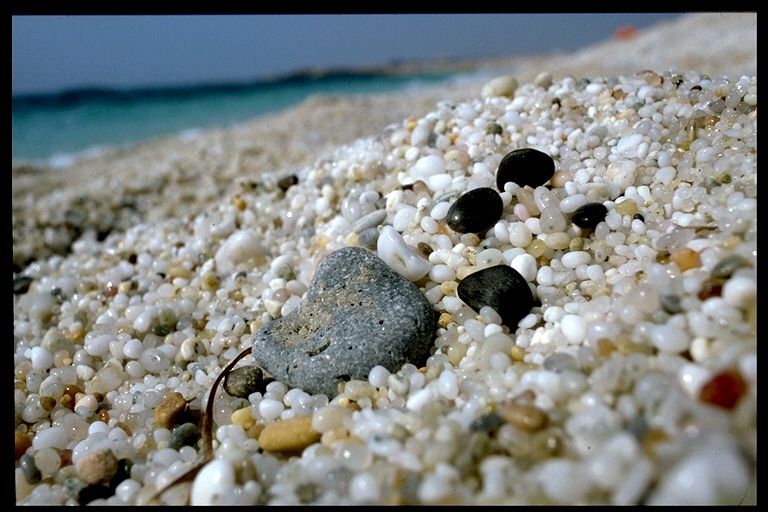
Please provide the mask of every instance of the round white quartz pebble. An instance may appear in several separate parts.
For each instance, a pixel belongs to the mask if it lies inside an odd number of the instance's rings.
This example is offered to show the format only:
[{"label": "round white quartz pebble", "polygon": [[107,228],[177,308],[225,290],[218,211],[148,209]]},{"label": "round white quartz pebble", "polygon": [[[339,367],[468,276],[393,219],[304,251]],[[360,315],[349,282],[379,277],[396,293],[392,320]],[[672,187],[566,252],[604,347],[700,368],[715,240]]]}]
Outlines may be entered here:
[{"label": "round white quartz pebble", "polygon": [[677,464],[669,471],[662,473],[659,485],[646,502],[650,505],[710,505],[737,504],[743,496],[749,483],[749,472],[742,457],[731,443],[716,438],[706,443],[702,442],[702,446]]},{"label": "round white quartz pebble", "polygon": [[34,437],[32,445],[35,450],[41,450],[47,448],[51,448],[64,449],[69,441],[69,437],[65,428],[61,426],[55,426],[39,431]]},{"label": "round white quartz pebble", "polygon": [[429,155],[418,159],[411,169],[411,175],[414,180],[424,180],[430,176],[444,173],[445,169],[445,164],[442,157],[435,155]]},{"label": "round white quartz pebble", "polygon": [[574,462],[563,459],[549,459],[540,465],[537,475],[539,484],[547,497],[556,502],[561,503],[573,504],[582,500],[589,488],[590,480],[583,477],[583,469],[579,468]]},{"label": "round white quartz pebble", "polygon": [[411,410],[416,411],[421,409],[434,399],[434,392],[433,388],[429,387],[418,390],[418,391],[413,394],[409,397],[406,403],[406,407]]},{"label": "round white quartz pebble", "polygon": [[532,282],[536,277],[538,271],[535,258],[531,254],[525,253],[515,257],[510,264],[510,266],[520,273],[523,278],[528,282]]},{"label": "round white quartz pebble", "polygon": [[372,368],[369,373],[369,383],[373,386],[378,388],[386,386],[390,373],[386,368],[380,365],[377,365]]},{"label": "round white quartz pebble", "polygon": [[233,468],[228,461],[221,459],[215,459],[204,466],[193,482],[191,494],[191,505],[214,505],[221,504],[226,497],[231,494],[235,485],[235,473]]},{"label": "round white quartz pebble", "polygon": [[643,136],[644,135],[635,133],[630,135],[625,136],[620,139],[615,148],[616,152],[629,157],[635,156],[636,151],[642,140]]},{"label": "round white quartz pebble", "polygon": [[141,487],[140,483],[133,479],[129,478],[122,481],[115,489],[115,495],[122,503],[130,503],[138,493]]},{"label": "round white quartz pebble", "polygon": [[561,263],[567,268],[575,268],[582,264],[587,264],[591,261],[591,257],[589,253],[585,251],[573,251],[567,253],[563,255],[561,259]]},{"label": "round white quartz pebble", "polygon": [[237,264],[247,261],[254,257],[264,254],[264,250],[259,239],[254,231],[246,229],[242,229],[237,231],[230,235],[217,251],[214,258],[218,269],[225,272],[231,271]]},{"label": "round white quartz pebble", "polygon": [[486,98],[497,96],[513,97],[518,86],[518,82],[515,77],[508,75],[497,77],[491,80],[484,85],[481,90],[481,97]]},{"label": "round white quartz pebble", "polygon": [[262,418],[269,420],[275,419],[279,417],[282,412],[284,408],[282,402],[274,399],[265,398],[259,402],[259,407],[258,405],[259,413]]},{"label": "round white quartz pebble", "polygon": [[682,388],[692,397],[697,398],[701,389],[712,376],[711,371],[703,367],[696,364],[689,363],[681,366],[678,372],[678,380]]},{"label": "round white quartz pebble", "polygon": [[439,393],[446,398],[451,400],[456,398],[459,392],[458,379],[456,374],[451,370],[444,370],[440,375],[437,388]]},{"label": "round white quartz pebble", "polygon": [[532,233],[526,224],[522,222],[517,222],[509,225],[509,242],[516,247],[525,247],[532,242]]},{"label": "round white quartz pebble", "polygon": [[688,348],[689,344],[689,337],[682,329],[669,325],[653,325],[650,330],[650,339],[654,346],[663,351],[678,353],[682,352]]},{"label": "round white quartz pebble", "polygon": [[368,472],[357,474],[349,481],[349,488],[350,498],[357,503],[376,503],[380,497],[380,488],[379,483],[375,477]]},{"label": "round white quartz pebble", "polygon": [[454,270],[448,266],[443,264],[440,264],[433,266],[429,273],[430,279],[436,283],[442,283],[446,281],[451,281],[455,279],[456,274]]},{"label": "round white quartz pebble", "polygon": [[377,254],[388,266],[410,281],[416,281],[427,275],[431,269],[431,265],[412,248],[406,244],[402,236],[391,226],[384,226],[379,236],[377,243]]},{"label": "round white quartz pebble", "polygon": [[749,278],[741,276],[737,276],[730,279],[723,285],[722,292],[722,296],[725,301],[734,306],[739,307],[745,305],[750,300],[754,299],[756,295],[756,285],[755,281]]},{"label": "round white quartz pebble", "polygon": [[52,354],[47,350],[41,347],[33,347],[31,350],[30,359],[32,364],[32,368],[36,370],[45,370],[49,368],[53,365],[54,359]]},{"label": "round white quartz pebble", "polygon": [[572,314],[565,314],[560,321],[560,327],[565,337],[572,343],[580,343],[585,338],[586,332],[586,327],[583,321],[579,316]]}]

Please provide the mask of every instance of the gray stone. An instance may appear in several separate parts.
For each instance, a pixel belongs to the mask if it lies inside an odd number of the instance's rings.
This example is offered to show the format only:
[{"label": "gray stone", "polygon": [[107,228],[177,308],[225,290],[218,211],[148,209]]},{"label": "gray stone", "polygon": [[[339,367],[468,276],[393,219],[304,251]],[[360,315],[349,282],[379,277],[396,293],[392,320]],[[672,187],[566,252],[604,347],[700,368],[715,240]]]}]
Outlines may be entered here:
[{"label": "gray stone", "polygon": [[376,365],[382,365],[392,372],[397,371],[406,361],[421,366],[429,355],[435,328],[435,315],[431,305],[416,286],[389,268],[379,257],[364,248],[348,247],[329,254],[321,263],[304,300],[295,311],[284,317],[271,321],[254,334],[252,354],[256,364],[277,379],[292,387],[299,387],[310,393],[323,393],[331,397],[336,396],[339,382],[355,379],[366,380],[370,369]]}]

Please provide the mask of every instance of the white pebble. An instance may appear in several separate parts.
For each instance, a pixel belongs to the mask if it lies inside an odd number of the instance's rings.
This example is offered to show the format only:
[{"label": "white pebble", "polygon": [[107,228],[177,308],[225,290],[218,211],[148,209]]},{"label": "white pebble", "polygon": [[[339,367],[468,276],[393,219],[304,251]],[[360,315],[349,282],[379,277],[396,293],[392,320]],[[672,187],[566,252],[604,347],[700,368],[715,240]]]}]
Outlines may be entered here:
[{"label": "white pebble", "polygon": [[561,263],[567,268],[575,268],[583,264],[587,264],[591,261],[591,257],[589,253],[585,251],[572,251],[563,255],[561,259]]},{"label": "white pebble", "polygon": [[386,386],[390,373],[386,368],[380,365],[376,365],[370,370],[368,380],[371,385],[377,388]]},{"label": "white pebble", "polygon": [[351,501],[358,503],[376,503],[380,498],[380,485],[376,478],[371,474],[366,472],[357,474],[353,476],[349,483],[349,490]]},{"label": "white pebble", "polygon": [[428,274],[431,269],[431,265],[412,248],[406,244],[402,236],[391,226],[384,226],[379,236],[377,243],[377,252],[379,257],[391,268],[410,281],[416,281]]},{"label": "white pebble", "polygon": [[240,263],[245,262],[257,256],[263,255],[265,251],[257,235],[253,230],[245,229],[241,229],[230,235],[217,251],[214,258],[218,269],[224,272],[228,272],[234,269]]},{"label": "white pebble", "polygon": [[442,264],[437,265],[433,266],[429,273],[430,279],[436,283],[442,283],[446,281],[452,281],[455,279],[456,275],[455,271],[450,267],[446,265]]},{"label": "white pebble", "polygon": [[418,391],[413,394],[409,396],[409,397],[406,403],[406,407],[411,410],[416,411],[420,410],[429,403],[434,400],[434,393],[433,388],[429,387],[418,390]]},{"label": "white pebble", "polygon": [[47,350],[41,347],[37,346],[31,349],[30,359],[34,370],[38,370],[42,371],[46,370],[52,366],[54,362],[53,355]]},{"label": "white pebble", "polygon": [[428,155],[418,159],[411,169],[411,175],[414,180],[424,180],[430,176],[432,176],[443,173],[445,169],[445,164],[442,157],[435,155]]},{"label": "white pebble", "polygon": [[679,328],[666,324],[668,325],[657,325],[651,326],[650,333],[651,342],[660,350],[664,351],[677,353],[682,352],[688,348],[689,342],[689,338],[686,332]]},{"label": "white pebble", "polygon": [[569,341],[575,344],[583,341],[586,335],[586,327],[583,321],[579,316],[572,314],[565,314],[560,321],[560,326],[563,333]]},{"label": "white pebble", "polygon": [[438,382],[438,390],[441,395],[450,400],[455,399],[458,395],[459,390],[458,383],[458,379],[455,373],[451,370],[444,370],[440,375]]},{"label": "white pebble", "polygon": [[723,286],[722,291],[723,300],[736,307],[742,307],[750,301],[755,299],[756,295],[756,285],[755,281],[749,278],[741,276],[731,277]]},{"label": "white pebble", "polygon": [[615,147],[616,152],[628,157],[635,157],[638,147],[643,139],[643,135],[637,133],[622,137],[619,141]]},{"label": "white pebble", "polygon": [[509,242],[516,247],[525,247],[532,242],[532,235],[531,231],[525,223],[521,222],[511,223],[509,227]]},{"label": "white pebble", "polygon": [[54,426],[37,432],[33,440],[32,447],[36,450],[41,450],[47,448],[55,448],[60,450],[64,449],[69,441],[69,437],[65,428],[61,426]]},{"label": "white pebble", "polygon": [[191,505],[214,505],[221,504],[232,492],[235,482],[235,473],[233,468],[228,461],[221,459],[215,459],[205,465],[193,482],[191,493]]},{"label": "white pebble", "polygon": [[518,256],[513,259],[510,266],[520,273],[527,282],[531,282],[536,278],[538,270],[535,258],[530,254],[526,253]]},{"label": "white pebble", "polygon": [[269,420],[273,420],[278,418],[284,409],[282,401],[266,398],[259,402],[258,408],[260,416],[265,419]]}]

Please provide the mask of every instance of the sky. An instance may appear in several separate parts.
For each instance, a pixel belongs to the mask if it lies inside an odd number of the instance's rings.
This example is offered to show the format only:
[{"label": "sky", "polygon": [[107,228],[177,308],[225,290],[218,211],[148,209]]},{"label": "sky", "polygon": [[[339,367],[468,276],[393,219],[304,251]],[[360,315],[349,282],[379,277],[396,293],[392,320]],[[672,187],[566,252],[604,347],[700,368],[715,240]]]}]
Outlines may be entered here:
[{"label": "sky", "polygon": [[617,28],[628,25],[640,28],[679,16],[673,13],[569,14],[432,14],[336,15],[265,15],[129,16],[14,16],[12,20],[12,94],[46,93],[81,87],[143,87],[235,82],[268,78],[308,68],[348,68],[385,65],[394,62],[422,62],[439,58],[464,59],[546,53],[554,51],[568,52],[611,37]]}]

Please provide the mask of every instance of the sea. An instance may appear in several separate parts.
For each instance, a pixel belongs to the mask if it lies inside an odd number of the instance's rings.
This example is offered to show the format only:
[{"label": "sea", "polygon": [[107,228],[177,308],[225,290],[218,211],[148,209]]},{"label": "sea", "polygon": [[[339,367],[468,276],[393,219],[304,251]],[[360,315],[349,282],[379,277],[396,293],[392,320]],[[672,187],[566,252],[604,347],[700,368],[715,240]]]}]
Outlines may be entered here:
[{"label": "sea", "polygon": [[320,73],[298,73],[272,80],[243,83],[208,84],[132,89],[90,88],[68,90],[51,94],[12,95],[12,161],[56,167],[66,167],[78,158],[96,154],[106,148],[119,148],[167,135],[227,126],[294,106],[312,95],[349,95],[391,92],[434,85],[461,78],[456,72],[426,72],[397,74],[373,72],[367,73],[339,71]]}]

